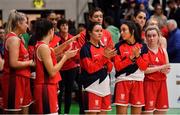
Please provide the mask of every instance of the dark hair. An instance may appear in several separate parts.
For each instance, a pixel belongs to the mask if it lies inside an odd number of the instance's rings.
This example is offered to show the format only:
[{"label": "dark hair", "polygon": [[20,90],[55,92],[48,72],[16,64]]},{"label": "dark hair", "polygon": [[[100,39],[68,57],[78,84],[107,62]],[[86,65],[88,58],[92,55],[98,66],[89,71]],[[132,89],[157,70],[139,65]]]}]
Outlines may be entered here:
[{"label": "dark hair", "polygon": [[103,12],[100,8],[96,7],[92,9],[89,13],[89,17],[92,17],[93,16],[95,12],[99,11],[103,13]]},{"label": "dark hair", "polygon": [[111,16],[107,16],[105,17],[104,18],[104,22],[108,23],[109,25],[113,25],[114,24],[114,20]]},{"label": "dark hair", "polygon": [[146,14],[146,11],[144,10],[135,10],[134,15],[134,17],[137,17],[138,14],[142,12]]},{"label": "dark hair", "polygon": [[168,4],[175,3],[177,1],[173,0],[168,0],[167,3]]},{"label": "dark hair", "polygon": [[86,28],[86,25],[84,23],[80,23],[79,22],[78,27],[82,27]]},{"label": "dark hair", "polygon": [[60,26],[64,24],[67,24],[68,26],[68,21],[65,19],[60,19],[62,20],[58,20],[57,24],[57,28],[60,29]]},{"label": "dark hair", "polygon": [[48,18],[48,16],[49,16],[53,13],[57,14],[54,12],[56,11],[50,10],[46,10],[45,12],[41,12],[41,18]]},{"label": "dark hair", "polygon": [[85,39],[87,40],[85,41],[89,41],[90,39],[89,31],[90,32],[92,32],[93,28],[97,25],[101,25],[102,27],[102,25],[96,22],[91,22],[91,24],[90,22],[88,26],[87,26]]},{"label": "dark hair", "polygon": [[132,21],[124,21],[121,23],[127,25],[132,36],[133,35],[134,35],[135,41],[141,43],[142,41],[140,32],[137,31],[139,30],[136,24]]},{"label": "dark hair", "polygon": [[49,31],[49,30],[53,28],[53,24],[49,21],[46,19],[40,19],[36,21],[35,24],[35,30],[34,34],[35,38],[39,41],[43,39],[43,37],[47,36],[47,35]]}]

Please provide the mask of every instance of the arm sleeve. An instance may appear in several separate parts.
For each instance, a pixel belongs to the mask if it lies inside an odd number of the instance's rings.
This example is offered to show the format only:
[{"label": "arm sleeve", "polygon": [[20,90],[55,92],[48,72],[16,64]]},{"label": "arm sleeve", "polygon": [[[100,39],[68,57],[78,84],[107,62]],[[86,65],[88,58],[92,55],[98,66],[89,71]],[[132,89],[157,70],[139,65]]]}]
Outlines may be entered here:
[{"label": "arm sleeve", "polygon": [[80,48],[84,45],[85,41],[85,35],[86,31],[84,31],[80,33],[80,37],[77,39],[78,45],[79,49]]},{"label": "arm sleeve", "polygon": [[107,66],[107,70],[109,74],[112,70],[113,66],[113,65],[111,61],[109,60],[108,59]]},{"label": "arm sleeve", "polygon": [[124,58],[121,57],[121,54],[119,48],[121,43],[120,42],[115,45],[115,49],[117,50],[117,55],[113,58],[114,62],[114,66],[117,71],[119,71],[123,69],[129,65],[133,63],[130,59],[126,57]]},{"label": "arm sleeve", "polygon": [[147,54],[143,54],[143,55],[139,57],[136,59],[136,63],[138,66],[140,70],[145,71],[147,69],[148,65],[148,56],[147,58],[148,55]]},{"label": "arm sleeve", "polygon": [[129,65],[133,63],[130,59],[131,58],[127,58],[121,59],[121,56],[120,55],[116,55],[114,59],[114,65],[116,70],[119,71],[123,69]]},{"label": "arm sleeve", "polygon": [[135,61],[138,66],[140,70],[145,71],[147,69],[148,65],[148,48],[146,44],[144,43],[142,43],[141,53],[140,56],[135,60],[137,61]]}]

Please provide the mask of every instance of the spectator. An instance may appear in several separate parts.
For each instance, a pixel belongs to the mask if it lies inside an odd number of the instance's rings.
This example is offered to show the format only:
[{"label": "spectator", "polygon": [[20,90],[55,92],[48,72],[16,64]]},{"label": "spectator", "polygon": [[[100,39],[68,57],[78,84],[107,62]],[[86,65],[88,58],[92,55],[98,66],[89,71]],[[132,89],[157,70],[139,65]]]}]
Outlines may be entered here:
[{"label": "spectator", "polygon": [[168,19],[174,19],[177,23],[179,29],[180,27],[180,7],[178,7],[176,2],[174,1],[176,0],[169,0],[167,3],[169,8],[168,17]]},{"label": "spectator", "polygon": [[57,16],[55,12],[51,11],[52,12],[48,13],[46,18],[53,23],[53,27],[55,28],[55,32],[57,32],[58,31],[57,26]]},{"label": "spectator", "polygon": [[165,14],[166,10],[165,12],[166,8],[166,2],[168,1],[164,0],[148,0],[148,4],[149,8],[152,12],[154,11],[157,4],[161,5],[162,6],[162,10]]},{"label": "spectator", "polygon": [[118,28],[114,26],[114,21],[112,17],[108,16],[104,17],[104,25],[106,29],[107,30],[111,33],[112,39],[115,45],[118,41],[119,43],[120,33]]},{"label": "spectator", "polygon": [[144,27],[146,23],[146,17],[147,19],[145,10],[138,10],[136,11],[135,11],[133,20],[137,25],[137,26],[141,28],[139,28],[140,30],[139,31],[141,35],[141,38],[144,39],[145,39],[144,31]]},{"label": "spectator", "polygon": [[172,20],[168,20],[167,25],[169,32],[170,32],[169,37],[167,43],[167,49],[169,57],[170,64],[171,63],[180,63],[180,29],[177,28],[177,24],[176,21],[171,19]]},{"label": "spectator", "polygon": [[135,0],[129,0],[128,3],[128,8],[125,10],[124,15],[125,13],[124,18],[124,19],[128,20],[132,20],[133,18],[134,13],[135,11],[136,5],[137,5]]},{"label": "spectator", "polygon": [[163,10],[161,5],[160,4],[156,4],[155,6],[154,13],[150,18],[154,18],[158,20],[160,30],[165,24],[166,26],[167,17],[163,14]]}]

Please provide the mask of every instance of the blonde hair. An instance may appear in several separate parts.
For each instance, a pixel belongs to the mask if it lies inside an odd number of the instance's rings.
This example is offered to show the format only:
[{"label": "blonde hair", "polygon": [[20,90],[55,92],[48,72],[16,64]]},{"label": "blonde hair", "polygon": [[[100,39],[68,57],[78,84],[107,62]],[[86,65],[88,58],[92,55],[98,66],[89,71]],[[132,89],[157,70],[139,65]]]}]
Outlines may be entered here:
[{"label": "blonde hair", "polygon": [[11,10],[8,18],[7,24],[5,30],[6,34],[10,32],[11,32],[16,29],[17,23],[22,21],[25,20],[26,16],[24,13],[18,12],[15,10]]},{"label": "blonde hair", "polygon": [[146,27],[145,32],[145,36],[147,36],[147,31],[154,30],[157,32],[159,37],[161,36],[161,32],[158,26],[156,25],[150,25]]}]

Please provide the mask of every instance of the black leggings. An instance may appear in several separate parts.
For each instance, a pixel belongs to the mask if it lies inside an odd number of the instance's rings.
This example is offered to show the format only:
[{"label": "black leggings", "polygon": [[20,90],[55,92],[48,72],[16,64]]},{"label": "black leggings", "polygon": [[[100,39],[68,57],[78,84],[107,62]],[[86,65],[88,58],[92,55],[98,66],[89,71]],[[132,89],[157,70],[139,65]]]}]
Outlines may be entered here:
[{"label": "black leggings", "polygon": [[62,81],[59,82],[60,90],[60,94],[58,95],[58,99],[59,109],[58,113],[61,114],[62,110],[61,112],[61,107],[63,94],[65,91],[64,98],[64,114],[69,114],[70,110],[71,103],[72,99],[72,91],[74,82],[76,77],[79,76],[79,68],[77,68],[79,67],[75,68],[59,72],[61,73]]}]

